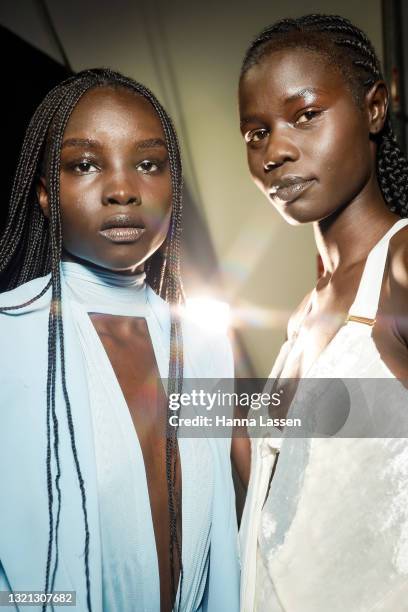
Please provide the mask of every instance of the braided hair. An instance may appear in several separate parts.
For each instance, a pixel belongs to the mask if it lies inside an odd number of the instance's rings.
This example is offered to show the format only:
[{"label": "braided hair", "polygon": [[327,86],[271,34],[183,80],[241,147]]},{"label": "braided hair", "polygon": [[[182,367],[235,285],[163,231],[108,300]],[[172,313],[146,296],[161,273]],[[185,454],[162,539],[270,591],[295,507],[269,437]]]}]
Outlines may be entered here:
[{"label": "braided hair", "polygon": [[[176,306],[183,301],[183,291],[180,276],[180,244],[182,201],[182,170],[179,147],[176,134],[170,118],[150,90],[129,78],[108,69],[91,69],[80,72],[64,81],[51,90],[34,113],[26,133],[15,176],[6,226],[0,240],[0,281],[4,289],[12,289],[32,279],[50,274],[50,279],[40,293],[24,303],[14,306],[0,307],[1,313],[26,307],[41,297],[51,288],[51,297],[48,322],[48,362],[46,404],[46,424],[47,434],[46,467],[49,520],[49,536],[45,576],[45,592],[52,592],[58,564],[58,533],[62,496],[60,485],[61,470],[59,454],[59,425],[55,407],[55,394],[58,345],[61,370],[62,387],[72,451],[81,497],[85,536],[84,557],[88,612],[92,610],[90,591],[89,552],[90,538],[87,509],[86,487],[82,474],[76,445],[74,424],[66,381],[60,269],[62,242],[60,207],[60,154],[64,132],[71,113],[82,96],[95,87],[126,88],[147,99],[159,117],[163,128],[168,151],[172,188],[172,212],[164,256],[157,250],[145,264],[147,283],[171,305],[171,319],[168,394],[181,392],[183,375],[183,348],[181,326]],[[176,557],[180,574],[180,603],[183,572],[180,541],[177,526],[179,500],[176,491],[177,455],[177,428],[170,425],[170,410],[167,406],[166,469],[169,517],[171,580],[173,602],[176,596]],[[49,218],[45,217],[39,206],[36,190],[39,174],[45,170],[50,206]],[[55,482],[52,481],[52,454],[55,459],[56,469]],[[57,510],[54,518],[53,503],[55,491],[57,498]],[[51,571],[54,545],[55,549],[54,567]],[[51,427],[53,431],[54,444],[51,448]]]},{"label": "braided hair", "polygon": [[[373,46],[365,33],[345,18],[338,15],[310,14],[297,18],[289,18],[280,20],[264,29],[252,42],[245,55],[241,70],[241,78],[253,66],[259,63],[274,50],[289,48],[304,48],[322,54],[341,73],[357,104],[361,107],[365,95],[372,85],[383,78],[380,62]],[[390,112],[388,109],[384,126],[380,133],[373,137],[377,144],[377,175],[384,200],[391,211],[403,217],[408,217],[408,163],[398,144],[392,128]]]}]

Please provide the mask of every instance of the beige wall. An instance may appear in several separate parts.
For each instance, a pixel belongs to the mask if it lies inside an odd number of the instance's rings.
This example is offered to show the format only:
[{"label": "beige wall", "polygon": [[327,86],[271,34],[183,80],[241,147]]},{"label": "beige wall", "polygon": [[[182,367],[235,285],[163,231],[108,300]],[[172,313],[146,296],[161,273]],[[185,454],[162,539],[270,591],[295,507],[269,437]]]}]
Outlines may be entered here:
[{"label": "beige wall", "polygon": [[[149,86],[166,105],[180,132],[185,159],[187,181],[207,221],[225,277],[226,296],[244,320],[243,336],[258,375],[267,375],[285,332],[283,320],[315,282],[316,252],[310,227],[294,228],[286,225],[251,183],[246,166],[244,146],[239,135],[236,100],[237,80],[242,56],[251,38],[263,27],[278,18],[313,12],[337,13],[349,18],[366,31],[381,55],[381,0],[303,1],[262,0],[218,2],[214,0],[193,3],[187,0],[139,2],[135,0],[98,1],[70,0],[70,2],[47,2],[67,54],[75,71],[86,67],[106,65],[124,72]],[[58,51],[48,34],[34,2],[3,1],[0,10],[0,22],[58,59]]]}]

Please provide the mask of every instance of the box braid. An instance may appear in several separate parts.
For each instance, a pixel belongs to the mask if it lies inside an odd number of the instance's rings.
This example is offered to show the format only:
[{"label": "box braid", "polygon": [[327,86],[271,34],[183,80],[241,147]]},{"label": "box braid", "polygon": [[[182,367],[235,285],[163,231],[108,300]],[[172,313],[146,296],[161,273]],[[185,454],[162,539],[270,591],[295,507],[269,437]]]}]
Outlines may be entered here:
[{"label": "box braid", "polygon": [[[365,33],[345,18],[337,15],[311,14],[292,19],[283,19],[266,28],[254,39],[246,53],[241,70],[241,78],[252,66],[261,62],[264,57],[274,50],[292,47],[306,48],[325,55],[343,75],[358,104],[362,103],[364,96],[374,83],[384,79],[380,63],[373,46]],[[382,131],[374,137],[377,143],[377,174],[381,191],[389,209],[402,217],[408,217],[408,163],[397,142],[392,127],[389,110]]]},{"label": "box braid", "polygon": [[[71,406],[66,383],[64,332],[62,312],[60,267],[62,248],[60,205],[60,153],[64,132],[71,113],[82,96],[89,90],[96,87],[126,88],[147,99],[156,111],[163,127],[168,151],[172,188],[172,214],[164,254],[158,251],[145,264],[147,282],[171,307],[170,349],[168,394],[181,392],[183,377],[183,346],[181,324],[176,307],[184,300],[180,275],[180,239],[182,215],[182,170],[179,146],[172,122],[156,98],[146,87],[116,72],[106,69],[94,69],[83,71],[59,84],[49,93],[37,109],[27,129],[14,181],[6,226],[0,240],[0,281],[4,289],[11,289],[31,280],[51,273],[50,279],[40,293],[22,304],[0,308],[0,312],[7,312],[27,307],[47,293],[51,286],[51,299],[48,324],[48,356],[46,426],[47,431],[46,470],[48,496],[49,532],[45,582],[45,592],[53,589],[58,563],[58,533],[62,496],[60,485],[59,428],[55,405],[55,395],[58,339],[63,394],[72,450],[81,497],[85,533],[84,558],[88,612],[92,611],[90,592],[89,551],[90,538],[85,485],[77,452]],[[177,427],[170,425],[170,409],[167,405],[166,460],[170,539],[171,585],[174,602],[177,596],[175,557],[180,571],[180,603],[182,593],[183,571],[181,548],[177,525],[180,502],[176,494],[176,481],[178,449],[177,444]],[[49,220],[43,215],[37,199],[36,186],[44,166],[50,205]],[[51,466],[53,453],[56,465],[55,486],[57,497],[57,513],[54,521],[53,505],[54,493]],[[55,558],[52,574],[50,569],[55,545]]]}]

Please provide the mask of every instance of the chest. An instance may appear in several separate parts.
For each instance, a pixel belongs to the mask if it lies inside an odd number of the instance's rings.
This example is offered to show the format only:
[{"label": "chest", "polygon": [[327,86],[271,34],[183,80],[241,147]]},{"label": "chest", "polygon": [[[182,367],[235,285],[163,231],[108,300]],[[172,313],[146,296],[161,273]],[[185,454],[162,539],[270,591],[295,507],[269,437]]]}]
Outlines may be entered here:
[{"label": "chest", "polygon": [[[315,290],[293,326],[289,338],[282,347],[270,376],[277,379],[281,388],[285,387],[287,400],[289,405],[296,391],[298,379],[313,376],[320,371],[328,372],[324,365],[329,352],[332,358],[334,345],[344,352],[337,355],[338,363],[343,363],[349,359],[348,352],[353,352],[353,336],[358,344],[361,329],[353,328],[354,334],[347,333],[348,342],[341,342],[339,336],[343,336],[349,311],[354,301],[358,286],[358,276],[338,286],[330,286],[322,290]],[[395,333],[395,323],[392,314],[393,310],[388,283],[385,278],[381,292],[375,324],[371,326],[364,323],[357,324],[358,328],[364,328],[364,335],[370,336],[374,350],[380,360],[397,376],[408,366],[408,355]],[[336,364],[331,360],[332,377],[340,376],[337,372]],[[282,406],[285,413],[288,407]],[[367,314],[362,311],[361,316]]]},{"label": "chest", "polygon": [[158,459],[158,450],[164,448],[164,440],[166,427],[167,399],[161,380],[155,353],[146,320],[140,317],[122,316],[97,313],[90,313],[91,320],[106,353],[122,392],[145,455],[153,462]]},{"label": "chest", "polygon": [[346,322],[348,311],[353,301],[353,294],[341,295],[340,291],[326,290],[321,292],[313,291],[309,300],[302,312],[296,318],[294,324],[290,326],[289,338],[282,347],[274,367],[275,376],[284,379],[293,379],[305,377],[316,362],[323,353]]}]

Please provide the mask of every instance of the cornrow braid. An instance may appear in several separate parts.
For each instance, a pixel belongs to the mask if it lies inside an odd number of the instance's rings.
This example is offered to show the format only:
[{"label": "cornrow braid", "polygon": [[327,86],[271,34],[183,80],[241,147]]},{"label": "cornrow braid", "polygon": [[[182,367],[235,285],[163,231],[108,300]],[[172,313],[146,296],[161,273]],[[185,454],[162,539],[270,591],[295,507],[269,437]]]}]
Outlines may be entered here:
[{"label": "cornrow braid", "polygon": [[[380,62],[373,46],[366,34],[347,19],[337,15],[312,14],[292,19],[283,19],[264,29],[252,42],[245,55],[241,70],[241,78],[253,66],[261,62],[264,57],[274,50],[292,47],[306,48],[328,56],[341,73],[352,92],[357,103],[361,104],[367,91],[378,81],[384,79]],[[390,114],[388,109],[383,129],[375,136],[377,144],[377,175],[382,194],[389,209],[402,217],[408,217],[408,163],[398,144],[393,131]]]},{"label": "cornrow braid", "polygon": [[[181,393],[183,382],[183,343],[181,323],[177,306],[185,300],[180,275],[180,244],[182,220],[182,167],[178,140],[170,118],[150,90],[135,81],[109,69],[93,69],[83,71],[69,78],[51,90],[35,112],[26,133],[15,176],[6,226],[0,240],[0,282],[3,289],[12,289],[30,280],[50,274],[50,279],[39,293],[24,303],[13,306],[0,307],[0,312],[7,313],[30,305],[51,290],[48,326],[48,351],[46,423],[47,440],[46,457],[46,478],[48,494],[49,535],[45,573],[45,591],[53,590],[58,564],[58,531],[62,501],[62,493],[60,485],[61,469],[59,454],[59,428],[55,399],[57,357],[60,361],[62,387],[72,451],[81,498],[85,534],[84,561],[88,612],[92,612],[89,560],[90,539],[85,482],[82,475],[76,444],[75,429],[67,386],[61,292],[61,272],[62,236],[60,212],[60,153],[65,128],[73,110],[80,99],[88,90],[98,87],[126,88],[147,99],[159,117],[162,125],[168,150],[172,190],[172,213],[164,254],[158,251],[146,262],[146,280],[153,290],[169,303],[171,320],[168,398],[173,392]],[[177,459],[178,455],[177,426],[171,426],[169,403],[167,409],[166,462],[169,520],[169,549],[171,565],[171,587],[174,602],[177,596],[175,558],[178,562],[180,584],[178,600],[181,604],[183,574],[181,544],[177,528],[180,506],[176,490]],[[43,169],[44,161],[50,212],[48,220],[43,214],[38,203],[36,186]],[[54,489],[57,495],[57,510],[55,520],[53,511]],[[51,467],[54,456],[57,474],[53,483]],[[52,563],[55,548],[53,569]]]}]

